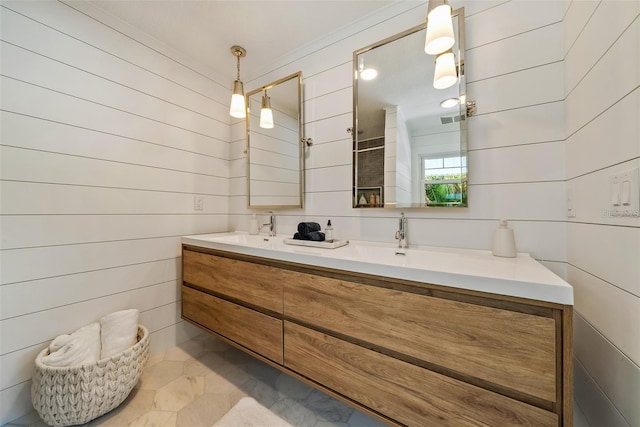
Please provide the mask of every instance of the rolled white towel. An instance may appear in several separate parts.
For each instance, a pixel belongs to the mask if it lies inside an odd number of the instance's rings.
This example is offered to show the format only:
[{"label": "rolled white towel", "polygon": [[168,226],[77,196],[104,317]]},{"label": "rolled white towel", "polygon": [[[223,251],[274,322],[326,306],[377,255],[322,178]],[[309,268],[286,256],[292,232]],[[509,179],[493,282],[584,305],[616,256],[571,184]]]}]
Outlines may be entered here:
[{"label": "rolled white towel", "polygon": [[106,315],[100,320],[101,330],[101,342],[102,346],[101,359],[107,358],[119,353],[127,349],[136,343],[137,339],[137,335],[139,311],[136,309],[129,309],[116,312]]},{"label": "rolled white towel", "polygon": [[42,361],[45,365],[60,367],[67,367],[96,362],[100,357],[101,353],[100,324],[96,322],[79,329],[71,334],[64,334],[57,337],[53,340],[49,347],[49,355],[43,357]]}]

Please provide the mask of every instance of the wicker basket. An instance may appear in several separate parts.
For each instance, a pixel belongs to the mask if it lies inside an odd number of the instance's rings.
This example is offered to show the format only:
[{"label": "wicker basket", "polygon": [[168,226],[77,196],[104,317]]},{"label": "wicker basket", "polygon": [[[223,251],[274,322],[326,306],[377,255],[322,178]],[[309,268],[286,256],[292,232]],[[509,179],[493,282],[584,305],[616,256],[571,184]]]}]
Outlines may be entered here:
[{"label": "wicker basket", "polygon": [[136,344],[121,353],[94,363],[71,367],[51,367],[42,363],[42,358],[49,353],[46,348],[36,357],[31,390],[32,402],[34,407],[44,421],[51,426],[66,426],[83,424],[100,416],[114,409],[124,401],[138,381],[149,355],[149,331],[143,326],[139,324]]}]

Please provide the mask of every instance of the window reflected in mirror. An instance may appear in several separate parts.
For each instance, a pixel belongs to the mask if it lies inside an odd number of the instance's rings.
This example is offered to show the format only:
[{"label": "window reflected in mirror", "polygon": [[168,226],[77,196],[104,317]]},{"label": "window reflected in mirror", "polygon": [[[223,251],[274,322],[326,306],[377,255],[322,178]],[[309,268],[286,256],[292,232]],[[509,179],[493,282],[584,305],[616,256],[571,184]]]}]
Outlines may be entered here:
[{"label": "window reflected in mirror", "polygon": [[429,55],[424,52],[426,23],[354,52],[354,103],[352,196],[354,207],[400,207],[467,206],[467,126],[464,66],[464,8],[454,10],[452,19],[455,41],[453,47],[439,55]]}]

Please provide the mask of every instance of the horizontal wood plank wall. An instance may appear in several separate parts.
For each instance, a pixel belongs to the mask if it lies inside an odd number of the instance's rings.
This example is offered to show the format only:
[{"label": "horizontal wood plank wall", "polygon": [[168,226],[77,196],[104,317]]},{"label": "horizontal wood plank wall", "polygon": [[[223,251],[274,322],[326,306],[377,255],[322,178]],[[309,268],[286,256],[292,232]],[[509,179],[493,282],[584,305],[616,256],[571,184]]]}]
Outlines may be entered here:
[{"label": "horizontal wood plank wall", "polygon": [[[1,221],[0,425],[31,411],[30,380],[34,357],[54,337],[95,321],[112,310],[139,308],[141,322],[151,330],[152,352],[172,346],[200,332],[180,319],[180,235],[227,230],[229,129],[228,106],[229,89],[165,48],[153,44],[105,16],[85,14],[90,6],[72,3],[3,1],[0,6],[1,50]],[[204,197],[204,211],[194,212],[195,195]]]},{"label": "horizontal wood plank wall", "polygon": [[621,426],[626,427],[640,425],[640,408],[637,403],[640,392],[640,266],[640,218],[611,216],[609,175],[640,167],[640,27],[640,3],[636,1],[572,1],[566,15],[564,48],[567,140],[566,145],[566,169],[567,187],[573,190],[576,216],[570,219],[567,232],[568,244],[568,278],[575,291],[575,401],[591,425]]},{"label": "horizontal wood plank wall", "polygon": [[[460,209],[411,210],[407,212],[410,244],[488,249],[499,218],[510,219],[515,232],[518,251],[530,253],[561,273],[566,259],[564,144],[564,113],[562,59],[562,21],[564,9],[562,2],[546,2],[544,8],[534,1],[451,1],[453,8],[465,6],[467,54],[465,61],[468,91],[467,98],[477,100],[478,114],[469,120],[469,207]],[[399,2],[382,13],[354,24],[321,45],[314,45],[285,57],[245,85],[254,88],[302,69],[304,82],[304,121],[306,135],[313,138],[314,144],[306,149],[305,210],[278,211],[278,232],[292,235],[299,220],[314,220],[324,225],[331,218],[336,238],[393,242],[400,209],[351,209],[352,144],[347,129],[352,126],[352,57],[353,51],[424,22],[426,3]],[[242,186],[244,177],[243,136],[235,124],[232,130],[231,173],[231,228],[246,230],[252,213],[246,209],[246,192]]]}]

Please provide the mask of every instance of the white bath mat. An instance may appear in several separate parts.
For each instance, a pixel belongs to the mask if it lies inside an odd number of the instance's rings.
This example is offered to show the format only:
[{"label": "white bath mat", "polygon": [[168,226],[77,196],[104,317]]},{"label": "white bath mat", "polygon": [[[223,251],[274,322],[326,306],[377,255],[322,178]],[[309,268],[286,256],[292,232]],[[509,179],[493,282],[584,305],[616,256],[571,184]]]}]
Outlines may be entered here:
[{"label": "white bath mat", "polygon": [[214,425],[214,427],[294,427],[261,405],[254,399],[250,397],[244,397],[228,412],[217,422]]}]

